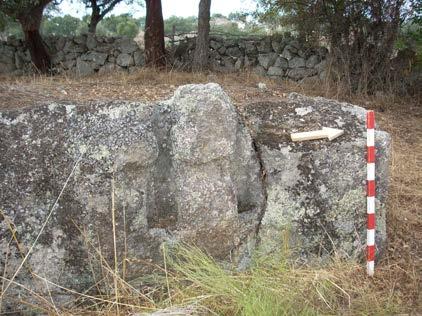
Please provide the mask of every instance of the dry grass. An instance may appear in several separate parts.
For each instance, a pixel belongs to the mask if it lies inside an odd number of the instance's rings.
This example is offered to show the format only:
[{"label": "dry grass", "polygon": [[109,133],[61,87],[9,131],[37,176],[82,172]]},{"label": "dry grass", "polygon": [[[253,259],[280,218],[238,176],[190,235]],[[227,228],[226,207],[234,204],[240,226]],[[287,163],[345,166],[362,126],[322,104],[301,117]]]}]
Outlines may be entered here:
[{"label": "dry grass", "polygon": [[[350,263],[333,262],[332,266],[325,269],[313,270],[306,269],[298,272],[290,267],[283,272],[298,273],[303,279],[302,288],[310,285],[309,280],[323,275],[334,284],[329,287],[333,294],[318,300],[318,293],[314,291],[312,295],[316,294],[312,307],[324,314],[373,314],[364,306],[377,306],[379,314],[391,312],[405,312],[422,313],[422,107],[420,99],[381,94],[374,96],[344,96],[339,87],[335,88],[308,81],[300,83],[271,81],[251,74],[206,75],[174,72],[159,72],[144,70],[129,75],[125,74],[80,79],[65,77],[48,77],[0,78],[0,110],[28,106],[52,100],[81,103],[102,100],[129,100],[147,102],[169,97],[178,85],[189,83],[218,82],[223,86],[239,109],[249,101],[276,98],[293,91],[316,96],[324,96],[354,103],[375,110],[380,128],[391,133],[393,147],[391,160],[390,189],[387,214],[389,242],[386,254],[378,265],[374,279],[367,279],[362,266]],[[120,302],[121,312],[132,311],[140,304],[147,308],[162,307],[167,304],[188,303],[190,294],[211,308],[216,308],[215,303],[241,305],[241,297],[227,293],[224,297],[214,294],[215,288],[205,287],[207,279],[191,288],[194,292],[185,291],[183,285],[192,271],[179,269],[176,263],[173,273],[164,269],[157,289],[150,289],[155,300],[139,299],[139,294],[118,275],[115,267],[104,268],[107,277],[102,277],[102,282],[111,281],[111,288],[100,297],[86,299],[95,302],[98,313],[113,315],[116,311],[116,301]],[[244,277],[247,281],[237,284],[246,295],[252,289],[248,286],[255,281],[250,274],[239,275],[216,271],[224,274],[226,283]],[[256,86],[258,82],[265,82],[268,89],[264,91]],[[194,251],[193,256],[198,256],[207,262],[202,255]],[[268,266],[264,266],[262,273],[269,273]],[[186,253],[181,258],[189,259],[190,254]],[[277,276],[271,273],[266,275],[272,278]],[[285,296],[288,292],[276,292]],[[327,304],[336,308],[327,309]],[[288,277],[283,273],[280,278]],[[227,314],[234,312],[227,309]],[[329,300],[338,297],[337,301]],[[49,309],[53,314],[55,309]]]}]

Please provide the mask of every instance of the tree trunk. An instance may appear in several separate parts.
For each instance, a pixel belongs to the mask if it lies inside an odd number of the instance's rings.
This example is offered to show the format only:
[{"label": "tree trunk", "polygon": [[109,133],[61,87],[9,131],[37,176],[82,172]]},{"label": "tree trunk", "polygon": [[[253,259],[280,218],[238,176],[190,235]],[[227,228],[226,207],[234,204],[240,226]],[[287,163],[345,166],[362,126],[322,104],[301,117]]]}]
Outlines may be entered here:
[{"label": "tree trunk", "polygon": [[100,13],[100,9],[98,7],[94,7],[93,6],[92,11],[89,24],[88,25],[88,32],[95,35],[97,26],[101,19]]},{"label": "tree trunk", "polygon": [[165,57],[164,34],[164,25],[162,11],[161,0],[146,0],[146,19],[144,40],[145,42],[145,61],[147,66],[152,66],[161,67],[165,65]]},{"label": "tree trunk", "polygon": [[192,67],[193,71],[205,71],[208,67],[209,45],[210,19],[210,12],[211,0],[201,0],[199,4],[198,23],[198,32],[196,40],[196,46],[194,54],[193,63]]},{"label": "tree trunk", "polygon": [[32,62],[35,66],[40,72],[45,73],[50,69],[51,63],[50,57],[47,51],[39,31],[42,18],[43,10],[45,5],[40,5],[35,8],[28,14],[22,15],[18,17],[20,23],[25,36],[26,43],[30,52]]}]

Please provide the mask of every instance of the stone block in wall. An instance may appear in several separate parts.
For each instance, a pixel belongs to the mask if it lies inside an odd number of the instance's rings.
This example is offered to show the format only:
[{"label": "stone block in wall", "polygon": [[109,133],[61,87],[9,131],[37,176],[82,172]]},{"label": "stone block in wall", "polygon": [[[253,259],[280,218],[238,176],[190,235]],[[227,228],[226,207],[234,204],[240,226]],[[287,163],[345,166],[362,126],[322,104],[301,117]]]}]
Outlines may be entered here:
[{"label": "stone block in wall", "polygon": [[64,49],[64,47],[66,43],[66,38],[64,37],[58,37],[55,42],[54,45],[57,52],[58,52]]},{"label": "stone block in wall", "polygon": [[291,69],[287,72],[287,76],[291,79],[296,80],[300,80],[306,77],[310,77],[315,75],[318,73],[316,69],[312,68],[293,68],[295,69]]},{"label": "stone block in wall", "polygon": [[282,57],[288,60],[292,59],[294,56],[292,52],[287,48],[289,47],[285,47],[283,50],[283,51],[281,55],[281,57]]},{"label": "stone block in wall", "polygon": [[91,51],[95,49],[97,45],[97,40],[94,34],[88,34],[87,37],[86,41],[86,45],[89,51]]},{"label": "stone block in wall", "polygon": [[238,57],[242,56],[242,53],[239,47],[235,46],[233,47],[229,47],[226,51],[226,55],[228,55],[232,57]]},{"label": "stone block in wall", "polygon": [[253,70],[254,73],[261,76],[265,76],[267,72],[265,68],[260,65],[258,65],[254,67]]},{"label": "stone block in wall", "polygon": [[255,42],[251,41],[246,41],[245,44],[245,51],[247,55],[255,55],[257,52],[257,48],[255,44]]},{"label": "stone block in wall", "polygon": [[318,55],[323,59],[327,56],[329,52],[327,48],[325,47],[319,47],[317,50]]},{"label": "stone block in wall", "polygon": [[297,39],[294,39],[290,41],[289,44],[289,45],[297,50],[299,50],[302,46]]},{"label": "stone block in wall", "polygon": [[73,38],[74,43],[75,43],[80,46],[84,46],[86,45],[87,35],[85,34],[80,34],[82,35],[78,35]]},{"label": "stone block in wall", "polygon": [[327,66],[327,60],[323,60],[316,65],[314,67],[318,72],[319,73],[320,73],[326,70]]},{"label": "stone block in wall", "polygon": [[282,52],[284,48],[284,47],[283,43],[277,40],[272,40],[271,44],[272,46],[273,51],[277,53],[282,53]]},{"label": "stone block in wall", "polygon": [[105,53],[95,52],[89,52],[80,56],[83,61],[89,61],[101,66],[104,65],[108,55]]},{"label": "stone block in wall", "polygon": [[15,57],[15,50],[13,47],[5,45],[0,44],[0,73],[8,73],[12,72],[16,70]]},{"label": "stone block in wall", "polygon": [[67,60],[74,60],[81,54],[77,53],[73,52],[74,53],[69,53],[65,54],[64,59]]},{"label": "stone block in wall", "polygon": [[70,59],[72,60],[69,60],[62,62],[63,67],[65,70],[69,70],[73,68],[76,64],[76,60],[74,59]]},{"label": "stone block in wall", "polygon": [[100,74],[104,74],[114,72],[120,70],[122,70],[122,68],[117,65],[113,63],[107,63],[100,67],[98,73]]},{"label": "stone block in wall", "polygon": [[65,61],[65,55],[63,51],[58,51],[57,53],[51,56],[51,60],[53,65],[58,65],[64,61]]},{"label": "stone block in wall", "polygon": [[306,61],[306,67],[309,68],[314,68],[320,61],[320,59],[318,55],[311,55]]},{"label": "stone block in wall", "polygon": [[273,66],[271,67],[269,67],[267,74],[268,76],[275,77],[282,77],[284,74],[284,70],[282,68]]},{"label": "stone block in wall", "polygon": [[228,56],[224,56],[223,58],[222,56],[222,66],[224,66],[222,70],[222,72],[228,73],[236,71],[235,70],[235,62],[233,58]]},{"label": "stone block in wall", "polygon": [[115,41],[114,46],[117,49],[122,53],[130,54],[134,52],[139,49],[139,47],[133,39],[127,38],[122,38]]},{"label": "stone block in wall", "polygon": [[306,59],[306,52],[304,51],[305,50],[299,49],[297,53],[298,56]]},{"label": "stone block in wall", "polygon": [[295,57],[290,60],[289,61],[289,68],[301,68],[306,66],[304,58],[300,57]]},{"label": "stone block in wall", "polygon": [[298,52],[298,47],[297,49],[294,45],[293,47],[290,43],[283,49],[287,50],[293,54],[297,54]]},{"label": "stone block in wall", "polygon": [[81,53],[86,51],[86,47],[84,45],[76,43],[70,39],[68,40],[67,40],[65,45],[64,46],[63,51],[66,53]]},{"label": "stone block in wall", "polygon": [[97,46],[95,47],[95,51],[99,52],[103,52],[107,53],[111,51],[112,51],[113,47],[113,46],[107,43],[97,43]]},{"label": "stone block in wall", "polygon": [[236,71],[240,71],[238,70],[242,69],[243,65],[244,65],[244,61],[243,57],[239,57],[236,61],[234,67]]},{"label": "stone block in wall", "polygon": [[14,47],[5,45],[0,45],[0,62],[5,63],[14,63],[14,57],[15,51],[16,51]]},{"label": "stone block in wall", "polygon": [[10,73],[16,70],[16,67],[14,62],[10,63],[5,63],[1,61],[0,62],[0,74],[5,73],[3,74]]},{"label": "stone block in wall", "polygon": [[227,47],[223,46],[218,49],[218,53],[223,54],[221,55],[225,54],[226,50],[226,48]]},{"label": "stone block in wall", "polygon": [[244,58],[244,67],[246,68],[254,66],[257,64],[257,59],[253,57],[249,56],[246,55]]},{"label": "stone block in wall", "polygon": [[278,57],[275,63],[274,64],[275,67],[278,67],[284,69],[284,70],[288,68],[288,60],[283,57]]},{"label": "stone block in wall", "polygon": [[279,56],[275,53],[269,53],[265,54],[259,54],[258,57],[258,61],[260,65],[267,69],[275,63],[278,57]]},{"label": "stone block in wall", "polygon": [[234,39],[225,39],[223,43],[224,46],[227,47],[237,47],[238,45],[238,41]]},{"label": "stone block in wall", "polygon": [[271,40],[268,38],[264,38],[266,39],[261,40],[257,46],[257,49],[259,53],[268,53],[272,52]]},{"label": "stone block in wall", "polygon": [[7,39],[6,43],[8,46],[15,47],[19,47],[23,45],[23,41],[22,40],[17,38],[14,36],[9,36]]},{"label": "stone block in wall", "polygon": [[80,76],[85,76],[93,74],[95,72],[96,64],[92,62],[82,60],[81,58],[77,58],[76,63],[76,74]]},{"label": "stone block in wall", "polygon": [[134,52],[133,57],[135,66],[144,66],[145,64],[145,59],[144,52],[140,50],[138,50]]},{"label": "stone block in wall", "polygon": [[222,45],[219,41],[211,40],[210,43],[210,47],[215,50],[218,50]]},{"label": "stone block in wall", "polygon": [[132,56],[126,53],[122,53],[118,55],[116,61],[119,66],[123,67],[127,67],[132,66],[134,65],[134,61]]}]

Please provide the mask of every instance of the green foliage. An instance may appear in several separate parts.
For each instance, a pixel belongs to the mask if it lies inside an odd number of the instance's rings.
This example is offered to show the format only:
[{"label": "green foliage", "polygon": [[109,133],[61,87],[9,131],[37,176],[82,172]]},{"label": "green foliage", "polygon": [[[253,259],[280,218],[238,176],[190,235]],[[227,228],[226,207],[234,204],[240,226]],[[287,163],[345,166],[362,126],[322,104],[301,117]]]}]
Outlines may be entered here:
[{"label": "green foliage", "polygon": [[1,12],[13,18],[17,18],[23,15],[29,15],[33,9],[38,6],[45,6],[54,0],[4,0],[0,2],[0,12]]},{"label": "green foliage", "polygon": [[138,34],[141,28],[143,28],[145,22],[145,18],[141,18],[137,19],[133,18],[130,14],[123,14],[121,15],[112,15],[103,19],[97,26],[97,34],[105,36],[125,36],[133,38]]},{"label": "green foliage", "polygon": [[68,15],[62,16],[56,16],[48,18],[44,18],[42,23],[41,30],[42,34],[45,35],[70,36],[75,36],[79,27],[82,22],[81,20],[72,16]]},{"label": "green foliage", "polygon": [[[253,259],[251,269],[241,272],[225,264],[225,268],[198,248],[185,245],[178,245],[170,248],[164,247],[163,252],[167,265],[168,271],[164,287],[168,290],[169,301],[175,304],[199,303],[214,315],[242,315],[246,316],[265,315],[332,315],[336,314],[367,315],[384,315],[394,313],[399,310],[398,302],[391,297],[379,297],[374,289],[372,280],[366,280],[363,275],[356,276],[356,267],[353,263],[331,262],[320,268],[307,269],[306,267],[297,268],[287,260],[289,249],[283,250],[277,256],[269,255],[258,255]],[[354,284],[354,274],[359,287]]]},{"label": "green foliage", "polygon": [[0,12],[0,38],[6,38],[12,36],[18,38],[23,38],[23,33],[20,24],[14,19]]},{"label": "green foliage", "polygon": [[164,31],[166,36],[170,36],[172,33],[173,27],[175,27],[175,34],[188,33],[192,32],[196,32],[197,28],[197,17],[193,16],[189,17],[182,17],[172,16],[170,17],[164,21]]}]

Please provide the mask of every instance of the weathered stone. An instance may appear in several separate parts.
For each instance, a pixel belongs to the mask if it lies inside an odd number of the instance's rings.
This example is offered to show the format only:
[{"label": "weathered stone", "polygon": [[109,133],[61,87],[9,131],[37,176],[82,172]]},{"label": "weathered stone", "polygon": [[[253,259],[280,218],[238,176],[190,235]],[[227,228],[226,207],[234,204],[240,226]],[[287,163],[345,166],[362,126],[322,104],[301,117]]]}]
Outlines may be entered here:
[{"label": "weathered stone", "polygon": [[257,46],[257,49],[259,53],[268,53],[272,52],[271,39],[267,38],[260,41],[259,42]]},{"label": "weathered stone", "polygon": [[15,57],[15,51],[13,47],[0,44],[0,73],[7,73],[12,72],[16,70]]},{"label": "weathered stone", "polygon": [[[105,263],[88,255],[96,253],[91,246],[101,251],[101,256],[113,266],[114,254],[112,227],[116,223],[116,245],[118,262],[127,258],[126,267],[127,277],[140,276],[152,267],[137,262],[148,260],[159,264],[162,259],[160,249],[161,243],[182,240],[196,244],[217,258],[226,260],[233,259],[241,265],[246,264],[251,250],[247,243],[255,236],[264,203],[264,196],[259,162],[249,134],[228,97],[217,84],[181,86],[170,100],[149,105],[129,102],[99,103],[80,106],[51,103],[47,105],[0,113],[0,177],[1,203],[2,215],[0,222],[0,252],[10,251],[10,257],[0,256],[0,274],[9,278],[22,261],[15,243],[9,243],[10,235],[6,219],[14,222],[22,249],[28,249],[33,242],[48,214],[52,210],[51,216],[37,244],[28,260],[31,270],[51,281],[77,291],[84,291],[95,284],[94,276]],[[65,293],[52,285],[47,288],[44,283],[33,279],[24,267],[19,276],[19,283],[39,293],[56,297]],[[3,309],[27,295],[13,285],[3,297]],[[54,202],[58,197],[58,204],[52,209]]]},{"label": "weathered stone", "polygon": [[297,39],[294,39],[289,42],[289,49],[293,52],[295,52],[301,48],[301,45]]},{"label": "weathered stone", "polygon": [[[323,257],[335,253],[339,256],[347,258],[356,258],[364,254],[366,238],[366,162],[365,158],[366,146],[365,109],[353,105],[320,98],[311,98],[292,93],[288,98],[277,102],[264,102],[248,105],[245,109],[246,117],[252,128],[252,135],[258,148],[266,174],[267,206],[259,231],[260,245],[263,251],[277,254],[287,235],[290,248],[294,255],[304,258]],[[386,132],[376,131],[377,165],[377,196],[376,200],[377,218],[376,248],[378,253],[386,246],[386,206],[388,174],[388,159],[390,152],[390,137]],[[320,129],[324,126],[343,129],[345,134],[332,141],[324,140],[291,143],[290,133],[294,132]]]},{"label": "weathered stone", "polygon": [[138,50],[134,52],[133,57],[134,61],[134,65],[139,66],[143,66],[145,65],[145,61],[144,52],[139,50]]},{"label": "weathered stone", "polygon": [[87,35],[85,34],[80,34],[82,35],[78,35],[73,38],[73,42],[77,44],[79,46],[84,46],[86,45]]},{"label": "weathered stone", "polygon": [[289,68],[298,68],[305,67],[305,60],[301,57],[295,57],[289,60]]},{"label": "weathered stone", "polygon": [[269,67],[267,74],[269,76],[276,76],[280,77],[283,76],[284,72],[284,70],[283,69],[278,67],[272,66],[273,67]]},{"label": "weathered stone", "polygon": [[223,54],[225,54],[226,50],[226,48],[227,47],[223,46],[218,49],[218,53]]},{"label": "weathered stone", "polygon": [[287,69],[288,67],[288,60],[282,57],[278,57],[275,63],[274,62],[274,67],[278,67],[283,69]]},{"label": "weathered stone", "polygon": [[109,44],[105,43],[97,43],[96,48],[95,46],[95,51],[100,52],[108,53],[112,51],[113,50],[113,46]]},{"label": "weathered stone", "polygon": [[250,67],[255,66],[257,62],[256,58],[252,57],[250,57],[246,55],[244,58],[244,67],[246,68]]},{"label": "weathered stone", "polygon": [[328,54],[329,52],[327,48],[325,47],[319,47],[318,50],[318,54],[321,58],[325,58]]},{"label": "weathered stone", "polygon": [[86,41],[86,45],[88,49],[89,50],[91,51],[95,49],[97,45],[97,41],[95,35],[91,34],[88,34],[87,37]]},{"label": "weathered stone", "polygon": [[275,53],[269,53],[267,54],[259,54],[258,57],[258,61],[260,65],[266,69],[267,69],[274,64],[278,57],[279,56]]},{"label": "weathered stone", "polygon": [[85,76],[90,75],[94,73],[96,68],[96,64],[92,62],[85,61],[80,58],[77,58],[76,63],[76,74],[80,76]]},{"label": "weathered stone", "polygon": [[101,66],[104,65],[108,55],[105,53],[96,52],[94,51],[95,52],[90,52],[81,56],[81,60],[86,61],[94,62],[96,64]]},{"label": "weathered stone", "polygon": [[226,73],[229,73],[235,71],[235,62],[233,58],[231,57],[226,56],[222,58],[222,66],[225,66],[219,70]]},{"label": "weathered stone", "polygon": [[130,54],[134,52],[139,49],[139,47],[136,42],[132,39],[128,38],[121,38],[115,42],[114,47],[120,51],[122,53]]},{"label": "weathered stone", "polygon": [[222,45],[219,41],[211,40],[210,43],[210,47],[215,50],[218,50]]},{"label": "weathered stone", "polygon": [[286,58],[284,59],[289,60],[293,58],[295,56],[288,50],[290,49],[284,48],[283,53],[282,52],[281,57]]},{"label": "weathered stone", "polygon": [[235,46],[233,47],[231,47],[227,49],[225,53],[229,56],[234,57],[238,57],[242,56],[242,53],[240,49],[238,48],[240,47]]},{"label": "weathered stone", "polygon": [[320,61],[320,60],[319,56],[315,55],[311,55],[306,61],[306,67],[309,68],[314,68]]},{"label": "weathered stone", "polygon": [[244,62],[243,58],[241,57],[237,59],[234,66],[235,70],[240,71],[238,70],[242,69]]},{"label": "weathered stone", "polygon": [[56,41],[55,42],[55,48],[57,52],[62,51],[66,43],[66,38],[64,37],[58,37]]},{"label": "weathered stone", "polygon": [[62,64],[65,70],[68,70],[72,68],[76,65],[76,60],[72,59],[73,60],[69,60],[62,62]]},{"label": "weathered stone", "polygon": [[121,70],[121,68],[115,64],[113,63],[107,63],[99,69],[98,73],[102,75],[103,74],[115,72],[117,70]]},{"label": "weathered stone", "polygon": [[325,70],[327,69],[327,60],[322,60],[322,61],[313,67],[316,69],[317,69],[318,73],[320,73]]},{"label": "weathered stone", "polygon": [[67,55],[66,53],[64,57],[65,59],[66,60],[75,60],[79,55],[80,57],[80,53],[67,53]]},{"label": "weathered stone", "polygon": [[261,76],[265,76],[267,72],[267,70],[263,67],[260,65],[258,65],[254,67],[253,70],[254,73]]},{"label": "weathered stone", "polygon": [[51,57],[52,63],[54,65],[58,65],[64,61],[65,59],[65,55],[63,51],[59,51]]},{"label": "weathered stone", "polygon": [[11,46],[1,45],[0,46],[0,62],[3,63],[14,63],[14,60],[15,48]]},{"label": "weathered stone", "polygon": [[316,69],[315,68],[309,69],[311,68],[296,68],[288,70],[287,75],[290,78],[294,80],[298,80],[308,77],[316,75],[318,73]]},{"label": "weathered stone", "polygon": [[123,67],[128,67],[134,65],[134,61],[132,56],[128,54],[124,53],[117,55],[116,63],[120,66]]},{"label": "weathered stone", "polygon": [[65,45],[64,46],[63,51],[66,53],[81,53],[86,51],[86,47],[80,44],[73,43],[75,42],[71,40],[67,40]]},{"label": "weathered stone", "polygon": [[284,48],[284,47],[283,43],[279,41],[273,40],[271,43],[272,47],[274,52],[278,53],[282,53]]},{"label": "weathered stone", "polygon": [[255,55],[257,52],[257,48],[255,44],[255,42],[250,41],[246,41],[245,44],[245,50],[246,54],[251,55]]}]

